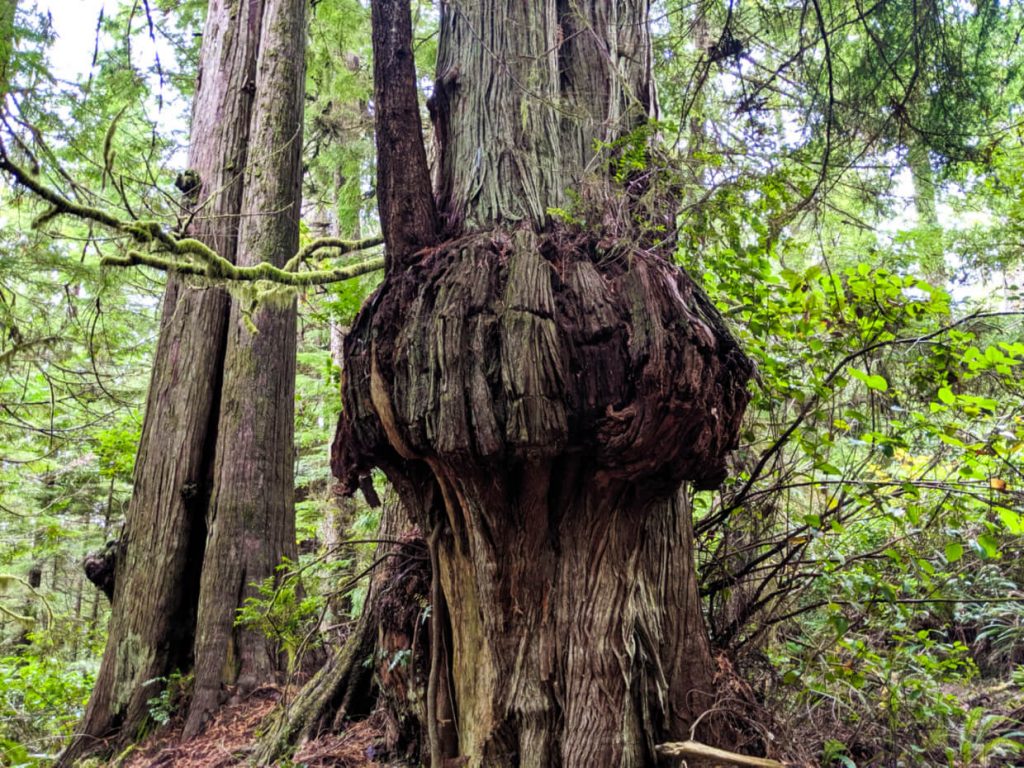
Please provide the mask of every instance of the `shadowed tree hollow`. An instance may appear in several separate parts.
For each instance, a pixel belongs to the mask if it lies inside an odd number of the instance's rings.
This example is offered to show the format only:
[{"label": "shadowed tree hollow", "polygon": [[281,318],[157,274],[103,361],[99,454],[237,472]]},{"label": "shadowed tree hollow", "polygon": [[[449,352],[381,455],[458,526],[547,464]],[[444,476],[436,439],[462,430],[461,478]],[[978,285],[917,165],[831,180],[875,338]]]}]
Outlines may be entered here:
[{"label": "shadowed tree hollow", "polygon": [[374,466],[387,472],[414,521],[435,541],[440,593],[431,611],[438,639],[427,702],[431,764],[454,757],[471,766],[642,766],[656,764],[655,743],[690,736],[690,727],[714,702],[713,663],[698,598],[686,482],[705,488],[721,483],[746,402],[750,365],[701,291],[673,262],[674,203],[651,169],[623,169],[622,152],[648,148],[649,124],[656,110],[651,70],[648,3],[641,0],[602,2],[442,2],[436,80],[429,104],[437,159],[432,180],[422,142],[407,0],[375,0],[373,6],[379,211],[388,250],[386,280],[359,315],[345,344],[344,407],[332,455],[333,469],[348,491]]}]

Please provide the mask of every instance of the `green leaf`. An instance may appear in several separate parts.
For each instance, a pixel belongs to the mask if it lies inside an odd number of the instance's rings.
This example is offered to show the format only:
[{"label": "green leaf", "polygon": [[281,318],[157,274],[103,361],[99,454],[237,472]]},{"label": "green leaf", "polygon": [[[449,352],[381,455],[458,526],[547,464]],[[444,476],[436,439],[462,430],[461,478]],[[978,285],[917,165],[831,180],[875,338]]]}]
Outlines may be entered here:
[{"label": "green leaf", "polygon": [[880,375],[867,373],[854,368],[850,368],[851,375],[863,383],[870,389],[884,392],[888,390],[888,383],[885,378]]},{"label": "green leaf", "polygon": [[943,387],[938,390],[938,396],[939,400],[948,405],[953,405],[956,401],[956,397],[950,388],[946,387]]},{"label": "green leaf", "polygon": [[993,559],[997,557],[999,553],[998,542],[994,536],[986,533],[978,536],[975,540],[976,546],[980,554],[986,559]]},{"label": "green leaf", "polygon": [[1024,517],[1017,513],[1007,508],[999,508],[998,513],[999,517],[1010,534],[1015,535],[1020,535],[1024,534]]},{"label": "green leaf", "polygon": [[950,564],[957,562],[962,558],[964,551],[963,545],[957,542],[951,542],[946,544],[944,551],[946,560]]}]

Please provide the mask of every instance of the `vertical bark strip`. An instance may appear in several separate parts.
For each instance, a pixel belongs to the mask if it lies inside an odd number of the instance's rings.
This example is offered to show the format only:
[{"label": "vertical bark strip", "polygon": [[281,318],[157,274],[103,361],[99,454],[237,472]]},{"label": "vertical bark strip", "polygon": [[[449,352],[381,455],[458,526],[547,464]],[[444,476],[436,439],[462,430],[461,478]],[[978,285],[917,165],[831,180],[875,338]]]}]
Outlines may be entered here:
[{"label": "vertical bark strip", "polygon": [[543,0],[537,3],[461,2],[442,2],[437,77],[433,99],[436,128],[440,147],[439,208],[450,227],[475,229],[522,220],[541,227],[549,220],[549,208],[565,208],[568,190],[579,191],[587,170],[598,170],[592,164],[600,142],[612,142],[653,115],[654,101],[646,0],[585,1]]},{"label": "vertical bark strip", "polygon": [[[195,627],[196,599],[206,530],[204,516],[210,485],[209,468],[217,416],[229,299],[221,289],[194,289],[178,276],[169,275],[131,498],[117,569],[108,640],[97,680],[79,732],[59,762],[69,766],[77,756],[103,745],[98,740],[113,736],[132,737],[148,716],[147,701],[159,691],[159,680],[177,668],[188,668]],[[252,101],[250,84],[254,74],[261,5],[243,0],[211,0],[205,27],[198,86],[193,107],[189,167],[199,175],[201,187],[192,233],[230,261],[234,256]]]},{"label": "vertical bark strip", "polygon": [[409,0],[375,0],[372,4],[374,67],[374,105],[377,151],[377,195],[381,226],[387,249],[386,270],[400,269],[417,250],[436,242],[438,226],[422,134],[412,43],[412,31]]},{"label": "vertical bark strip", "polygon": [[[196,734],[225,697],[224,686],[237,683],[244,691],[273,678],[281,667],[272,647],[262,635],[233,629],[235,611],[245,598],[257,594],[253,586],[272,576],[284,555],[294,558],[294,396],[296,356],[296,302],[290,294],[280,303],[265,301],[251,317],[252,329],[243,322],[244,302],[236,300],[231,308],[215,456],[215,474],[208,518],[209,531],[200,591],[195,657],[194,692],[184,736]],[[301,161],[304,88],[305,0],[265,0],[255,86],[255,95],[241,209],[243,213],[238,241],[238,263],[246,265],[268,262],[281,267],[298,248],[302,174]]]}]

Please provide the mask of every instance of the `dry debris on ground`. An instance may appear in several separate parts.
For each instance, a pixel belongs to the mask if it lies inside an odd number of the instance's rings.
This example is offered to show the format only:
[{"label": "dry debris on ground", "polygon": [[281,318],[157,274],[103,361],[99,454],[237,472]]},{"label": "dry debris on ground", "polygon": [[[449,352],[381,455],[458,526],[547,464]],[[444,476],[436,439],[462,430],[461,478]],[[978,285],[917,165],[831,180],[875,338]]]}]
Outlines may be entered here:
[{"label": "dry debris on ground", "polygon": [[[233,768],[251,765],[246,758],[258,737],[257,732],[262,722],[280,700],[282,693],[278,688],[268,686],[256,690],[241,702],[223,707],[201,735],[185,742],[180,741],[183,723],[175,721],[160,729],[130,752],[109,764],[110,768]],[[374,761],[375,746],[383,736],[380,725],[372,718],[353,724],[340,734],[325,735],[300,747],[291,762],[309,768],[383,768],[383,764]]]}]

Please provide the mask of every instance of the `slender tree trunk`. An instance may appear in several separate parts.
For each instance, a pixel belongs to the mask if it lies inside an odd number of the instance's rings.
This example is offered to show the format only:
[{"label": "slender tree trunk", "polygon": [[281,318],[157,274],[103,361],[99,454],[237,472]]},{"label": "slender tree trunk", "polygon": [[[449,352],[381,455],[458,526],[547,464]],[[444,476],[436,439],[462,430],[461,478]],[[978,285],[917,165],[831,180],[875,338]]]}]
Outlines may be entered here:
[{"label": "slender tree trunk", "polygon": [[14,35],[14,22],[17,6],[17,0],[0,0],[0,96],[5,99],[9,88],[10,70],[13,51]]},{"label": "slender tree trunk", "polygon": [[[294,397],[296,354],[296,299],[290,294],[283,300],[265,300],[246,324],[242,315],[250,309],[241,302],[232,303],[228,332],[207,545],[200,591],[194,693],[184,736],[195,735],[223,700],[226,686],[237,682],[244,692],[273,677],[281,666],[272,646],[258,633],[234,630],[235,609],[248,597],[257,595],[254,586],[273,576],[284,555],[294,559]],[[266,262],[281,266],[297,251],[301,200],[301,161],[304,84],[305,0],[266,0],[263,13],[249,153],[241,209],[244,213],[239,234],[238,263],[251,265]]]},{"label": "slender tree trunk", "polygon": [[[681,481],[711,488],[721,481],[748,397],[744,385],[752,370],[711,305],[652,235],[668,207],[650,173],[610,179],[620,148],[646,145],[639,129],[654,112],[646,1],[574,4],[551,0],[529,6],[495,1],[441,4],[438,75],[431,108],[441,154],[436,196],[447,241],[438,244],[429,194],[421,195],[426,163],[407,137],[418,136],[418,119],[407,106],[415,97],[406,0],[374,1],[378,199],[390,262],[384,285],[358,318],[346,342],[345,406],[335,443],[334,470],[350,491],[370,466],[381,466],[404,494],[424,475],[434,485],[436,504],[408,504],[436,543],[441,596],[431,607],[446,652],[435,668],[427,702],[432,762],[459,757],[468,766],[654,766],[657,740],[689,737],[689,728],[714,701],[712,660],[697,592],[689,508]],[[585,230],[551,222],[549,210],[567,206],[576,189]],[[455,742],[444,739],[444,701],[453,701]]]},{"label": "slender tree trunk", "polygon": [[938,217],[935,181],[927,146],[916,136],[908,147],[908,161],[914,189],[914,202],[918,220],[920,266],[929,282],[938,287],[945,287],[949,277],[948,267],[945,260],[943,240],[943,229]]}]

